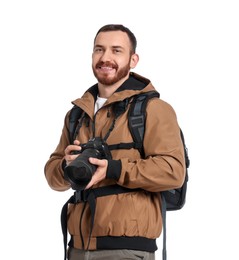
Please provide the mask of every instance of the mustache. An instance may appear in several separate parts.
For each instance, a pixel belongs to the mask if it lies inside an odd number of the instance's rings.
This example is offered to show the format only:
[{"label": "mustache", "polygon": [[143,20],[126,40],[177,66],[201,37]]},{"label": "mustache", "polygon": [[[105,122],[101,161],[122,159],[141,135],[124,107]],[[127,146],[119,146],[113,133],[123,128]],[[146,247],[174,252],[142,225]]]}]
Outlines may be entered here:
[{"label": "mustache", "polygon": [[96,65],[96,68],[105,67],[109,67],[114,69],[118,69],[118,66],[117,65],[107,61],[107,62],[100,61],[102,62],[98,62]]}]

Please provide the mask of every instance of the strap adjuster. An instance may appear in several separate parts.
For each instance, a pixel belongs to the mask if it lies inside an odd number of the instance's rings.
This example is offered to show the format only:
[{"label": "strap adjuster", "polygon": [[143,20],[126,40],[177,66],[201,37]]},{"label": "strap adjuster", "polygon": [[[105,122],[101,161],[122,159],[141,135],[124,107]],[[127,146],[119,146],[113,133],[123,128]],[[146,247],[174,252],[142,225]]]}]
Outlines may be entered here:
[{"label": "strap adjuster", "polygon": [[74,194],[74,200],[76,204],[82,202],[86,202],[89,194],[89,192],[85,190],[77,190],[79,191],[75,191]]}]

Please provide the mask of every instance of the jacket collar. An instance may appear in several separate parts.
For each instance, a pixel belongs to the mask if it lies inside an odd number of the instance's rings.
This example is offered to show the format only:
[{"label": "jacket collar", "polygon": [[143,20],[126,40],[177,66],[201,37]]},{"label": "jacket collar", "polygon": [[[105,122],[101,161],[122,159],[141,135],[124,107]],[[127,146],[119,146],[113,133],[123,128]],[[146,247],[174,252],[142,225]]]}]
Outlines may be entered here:
[{"label": "jacket collar", "polygon": [[[117,90],[111,97],[110,96],[104,105],[108,105],[115,102],[121,101],[127,98],[129,98],[137,94],[150,91],[155,89],[151,83],[149,79],[143,77],[138,74],[131,72],[129,77]],[[98,84],[95,84],[86,91],[81,98],[79,98],[72,102],[74,104],[80,107],[87,113],[93,117],[94,113],[93,114],[94,108],[94,104],[97,97],[98,91]]]}]

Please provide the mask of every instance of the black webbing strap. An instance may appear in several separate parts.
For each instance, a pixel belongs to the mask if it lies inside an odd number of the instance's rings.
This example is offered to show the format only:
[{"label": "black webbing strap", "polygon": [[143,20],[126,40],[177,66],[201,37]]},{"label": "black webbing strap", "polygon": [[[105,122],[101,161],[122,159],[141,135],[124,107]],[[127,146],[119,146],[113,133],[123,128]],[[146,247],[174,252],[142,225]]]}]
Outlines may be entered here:
[{"label": "black webbing strap", "polygon": [[134,97],[129,110],[128,121],[128,125],[132,136],[135,143],[139,144],[138,149],[142,157],[144,157],[143,142],[145,129],[146,113],[146,108],[148,100],[155,97],[159,98],[159,93],[155,91],[151,91],[149,92],[143,93]]},{"label": "black webbing strap", "polygon": [[108,145],[110,151],[112,150],[125,149],[129,149],[133,148],[136,149],[140,149],[142,147],[142,143],[139,143],[134,142],[130,143],[122,143],[110,145]]},{"label": "black webbing strap", "polygon": [[78,125],[80,119],[84,114],[81,108],[75,105],[74,105],[72,109],[71,110],[69,117],[69,135],[70,141],[72,144],[75,138],[75,132],[78,132],[75,130],[79,130],[80,126],[77,127],[77,123]]},{"label": "black webbing strap", "polygon": [[74,195],[70,197],[70,198],[64,205],[61,212],[61,224],[63,236],[64,250],[64,260],[66,260],[67,248],[67,218],[68,204],[70,203],[75,204],[85,202],[89,203],[90,210],[91,214],[91,221],[90,234],[88,243],[87,248],[89,247],[92,230],[93,230],[95,213],[96,205],[96,198],[99,197],[118,194],[131,192],[142,191],[142,189],[131,189],[127,188],[117,185],[110,185],[112,186],[101,187],[89,190],[75,191]]},{"label": "black webbing strap", "polygon": [[163,230],[163,244],[162,255],[162,259],[165,260],[167,259],[166,242],[166,202],[165,198],[161,193],[161,198],[162,206],[161,204],[162,210],[161,208],[162,214]]},{"label": "black webbing strap", "polygon": [[75,195],[71,196],[67,202],[66,202],[62,208],[61,215],[61,224],[63,236],[64,250],[64,260],[66,260],[67,256],[66,253],[67,255],[67,218],[68,204],[70,203],[74,203],[74,196]]}]

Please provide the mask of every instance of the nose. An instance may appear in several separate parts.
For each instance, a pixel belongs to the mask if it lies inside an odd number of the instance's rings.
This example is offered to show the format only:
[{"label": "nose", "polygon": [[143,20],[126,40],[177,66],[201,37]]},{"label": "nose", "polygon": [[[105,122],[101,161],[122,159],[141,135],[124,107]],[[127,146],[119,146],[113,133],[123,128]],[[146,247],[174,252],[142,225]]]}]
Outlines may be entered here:
[{"label": "nose", "polygon": [[104,50],[104,52],[102,52],[101,61],[106,62],[106,61],[110,61],[112,58],[110,50]]}]

